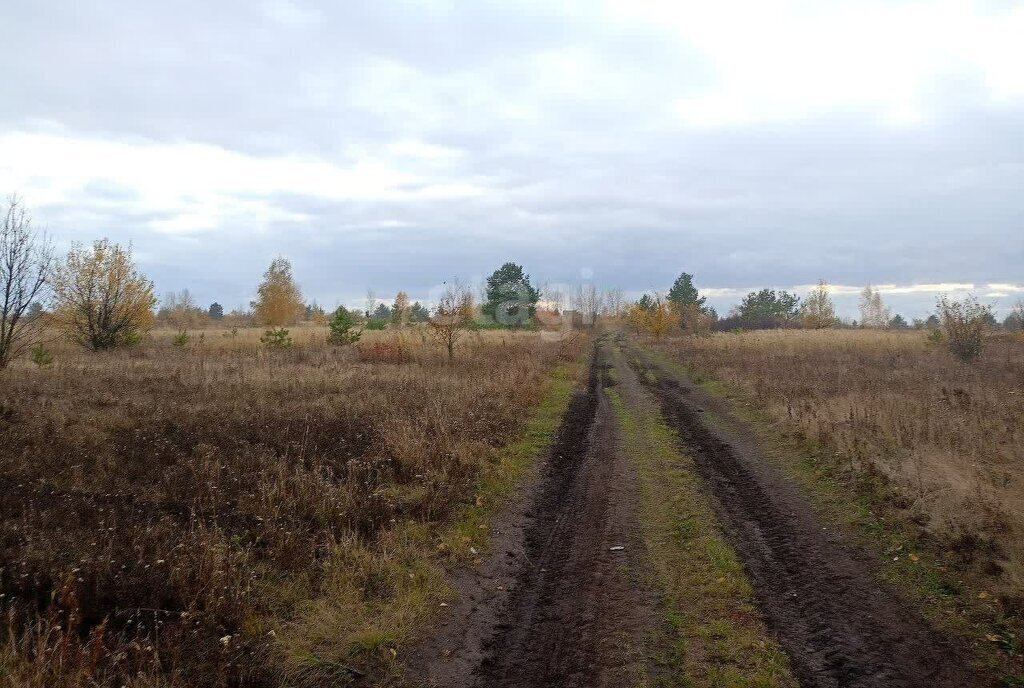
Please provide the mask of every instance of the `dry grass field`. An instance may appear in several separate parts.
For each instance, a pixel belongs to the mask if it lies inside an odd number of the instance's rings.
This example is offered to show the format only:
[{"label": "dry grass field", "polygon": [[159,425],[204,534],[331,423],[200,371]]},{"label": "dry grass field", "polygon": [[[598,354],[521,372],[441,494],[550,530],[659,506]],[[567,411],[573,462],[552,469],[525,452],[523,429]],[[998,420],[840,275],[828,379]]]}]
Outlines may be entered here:
[{"label": "dry grass field", "polygon": [[929,345],[921,332],[825,330],[817,331],[764,331],[679,339],[664,343],[661,349],[688,368],[695,377],[719,381],[802,441],[817,447],[841,473],[877,486],[902,524],[938,552],[948,553],[948,562],[980,588],[980,595],[1019,619],[1024,613],[1024,420],[1024,340],[1007,335],[989,340],[985,354],[973,364],[963,364],[942,348]]},{"label": "dry grass field", "polygon": [[197,332],[185,348],[172,345],[173,332],[157,331],[139,347],[95,354],[55,343],[55,364],[41,368],[20,360],[0,380],[0,686],[40,688],[95,686],[238,686],[341,685],[361,672],[387,677],[406,632],[436,608],[445,591],[439,561],[447,549],[440,536],[478,496],[474,489],[505,446],[522,438],[532,408],[543,401],[553,369],[580,356],[584,345],[530,333],[467,333],[453,363],[419,331],[367,333],[358,347],[330,348],[320,328],[294,328],[292,349],[271,352],[259,344],[260,330]]}]

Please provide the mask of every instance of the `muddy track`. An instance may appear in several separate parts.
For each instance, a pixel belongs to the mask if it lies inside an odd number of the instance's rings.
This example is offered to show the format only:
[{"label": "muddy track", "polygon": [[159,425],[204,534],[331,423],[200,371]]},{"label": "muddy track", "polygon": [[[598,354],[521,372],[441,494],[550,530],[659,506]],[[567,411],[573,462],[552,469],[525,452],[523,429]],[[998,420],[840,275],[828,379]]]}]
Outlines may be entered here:
[{"label": "muddy track", "polygon": [[878,582],[876,563],[845,541],[843,537],[822,526],[805,496],[759,455],[755,443],[727,422],[725,428],[710,429],[704,408],[717,403],[701,389],[632,350],[628,359],[640,378],[658,399],[666,421],[677,430],[683,448],[693,454],[700,474],[716,500],[719,514],[751,579],[767,621],[791,659],[794,674],[804,687],[883,688],[960,688],[994,685],[969,670],[964,651],[936,632],[893,591]]},{"label": "muddy track", "polygon": [[[616,453],[615,424],[609,404],[601,389],[605,367],[600,358],[600,348],[595,348],[587,391],[573,401],[555,441],[535,508],[535,519],[526,534],[527,565],[521,575],[475,679],[478,686],[490,688],[575,688],[633,686],[646,670],[641,644],[656,601],[634,578],[633,572],[643,557],[643,547],[636,522],[636,488],[632,465]],[[619,544],[626,549],[612,551]]]}]

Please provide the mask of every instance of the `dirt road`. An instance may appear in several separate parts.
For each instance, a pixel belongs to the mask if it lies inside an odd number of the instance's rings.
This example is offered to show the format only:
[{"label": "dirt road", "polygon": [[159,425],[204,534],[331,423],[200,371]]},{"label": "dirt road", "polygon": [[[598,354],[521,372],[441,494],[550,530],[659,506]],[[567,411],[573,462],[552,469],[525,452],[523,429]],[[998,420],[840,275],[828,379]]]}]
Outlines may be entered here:
[{"label": "dirt road", "polygon": [[656,599],[638,583],[638,572],[643,564],[643,542],[639,535],[635,468],[616,451],[615,425],[606,395],[601,393],[604,364],[595,358],[585,399],[576,415],[569,417],[551,455],[546,482],[537,498],[537,516],[527,534],[529,565],[520,578],[511,602],[479,672],[479,684],[499,688],[518,686],[563,686],[570,688],[636,685],[646,673],[642,641],[644,630],[654,622]]},{"label": "dirt road", "polygon": [[[504,551],[480,571],[462,580],[466,598],[438,635],[421,647],[408,671],[420,684],[447,687],[527,688],[674,685],[953,688],[994,685],[968,669],[963,649],[936,631],[896,593],[879,582],[874,560],[817,518],[808,498],[762,456],[752,436],[724,405],[642,352],[605,337],[594,352],[588,386],[573,402],[535,484],[496,526]],[[648,525],[657,510],[694,497],[671,492],[680,472],[689,472],[711,505],[705,526],[728,542],[721,546],[743,563],[736,575],[750,581],[752,614],[741,615],[742,599],[716,620],[690,595],[705,583],[650,573],[669,562],[657,547],[678,547],[684,564],[700,556],[693,525],[661,540]],[[625,413],[673,428],[679,455],[656,464],[643,463],[653,444],[624,444]],[[736,656],[747,650],[730,636],[729,624],[755,640],[748,647],[781,648],[787,657],[766,673],[763,659]],[[651,470],[666,471],[659,490],[651,492]],[[645,465],[646,486],[637,471]]]}]

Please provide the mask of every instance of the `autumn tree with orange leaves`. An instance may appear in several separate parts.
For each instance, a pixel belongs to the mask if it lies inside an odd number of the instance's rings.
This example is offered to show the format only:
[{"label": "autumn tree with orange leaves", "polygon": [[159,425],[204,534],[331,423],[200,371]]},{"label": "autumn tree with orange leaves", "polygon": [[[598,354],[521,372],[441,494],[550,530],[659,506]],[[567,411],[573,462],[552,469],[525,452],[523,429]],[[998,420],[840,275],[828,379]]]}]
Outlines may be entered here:
[{"label": "autumn tree with orange leaves", "polygon": [[153,292],[153,285],[135,266],[130,245],[126,248],[103,239],[96,241],[90,248],[74,245],[62,263],[58,264],[51,278],[51,285],[55,302],[54,321],[70,340],[93,350],[107,349],[122,345],[137,343],[152,326],[154,321],[153,309],[158,301]]},{"label": "autumn tree with orange leaves", "polygon": [[646,294],[629,308],[627,312],[627,320],[637,331],[644,330],[660,340],[662,336],[673,328],[679,328],[681,316],[676,305],[655,292],[654,296]]},{"label": "autumn tree with orange leaves", "polygon": [[627,308],[625,318],[626,323],[632,328],[635,334],[639,334],[645,328],[646,314],[644,307],[637,303],[633,303]]},{"label": "autumn tree with orange leaves", "polygon": [[269,328],[279,328],[294,323],[303,317],[305,309],[300,289],[294,280],[290,261],[282,257],[278,257],[271,262],[257,291],[258,297],[252,304],[254,316],[257,322]]},{"label": "autumn tree with orange leaves", "polygon": [[829,291],[829,285],[823,280],[819,280],[817,287],[809,293],[800,306],[800,317],[802,326],[809,329],[821,329],[835,326],[838,321]]},{"label": "autumn tree with orange leaves", "polygon": [[407,295],[405,291],[399,291],[396,296],[394,303],[391,309],[391,315],[392,323],[399,326],[404,326],[409,322],[410,308],[410,303]]}]

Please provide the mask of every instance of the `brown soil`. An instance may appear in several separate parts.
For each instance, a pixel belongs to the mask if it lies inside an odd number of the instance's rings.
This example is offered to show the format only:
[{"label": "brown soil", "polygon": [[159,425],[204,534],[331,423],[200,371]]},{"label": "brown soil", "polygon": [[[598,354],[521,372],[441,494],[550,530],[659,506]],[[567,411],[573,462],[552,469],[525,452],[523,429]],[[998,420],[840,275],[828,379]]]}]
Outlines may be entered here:
[{"label": "brown soil", "polygon": [[[509,506],[495,521],[495,553],[479,568],[455,576],[461,599],[446,611],[443,625],[417,647],[407,665],[408,675],[422,685],[449,688],[533,688],[623,686],[641,685],[650,668],[642,646],[658,629],[657,595],[639,582],[645,567],[643,545],[637,521],[638,494],[635,467],[616,450],[615,419],[601,388],[605,369],[598,348],[593,358],[588,388],[572,401],[549,455],[520,502]],[[807,497],[760,454],[752,435],[728,415],[728,408],[676,374],[635,355],[630,357],[639,377],[659,401],[665,420],[678,431],[683,449],[692,453],[732,544],[743,561],[769,626],[791,659],[794,674],[804,687],[895,688],[961,688],[993,685],[969,669],[965,651],[937,632],[894,591],[878,582],[876,562],[818,519]],[[703,408],[718,410],[713,430],[705,420]]]},{"label": "brown soil", "polygon": [[604,366],[595,361],[586,398],[559,439],[549,465],[548,479],[537,503],[537,517],[526,537],[531,566],[523,574],[478,674],[478,685],[490,687],[555,686],[586,688],[631,686],[647,673],[641,640],[653,623],[656,599],[636,581],[644,561],[643,546],[637,522],[638,496],[635,468],[618,453],[613,412],[599,385]]}]

